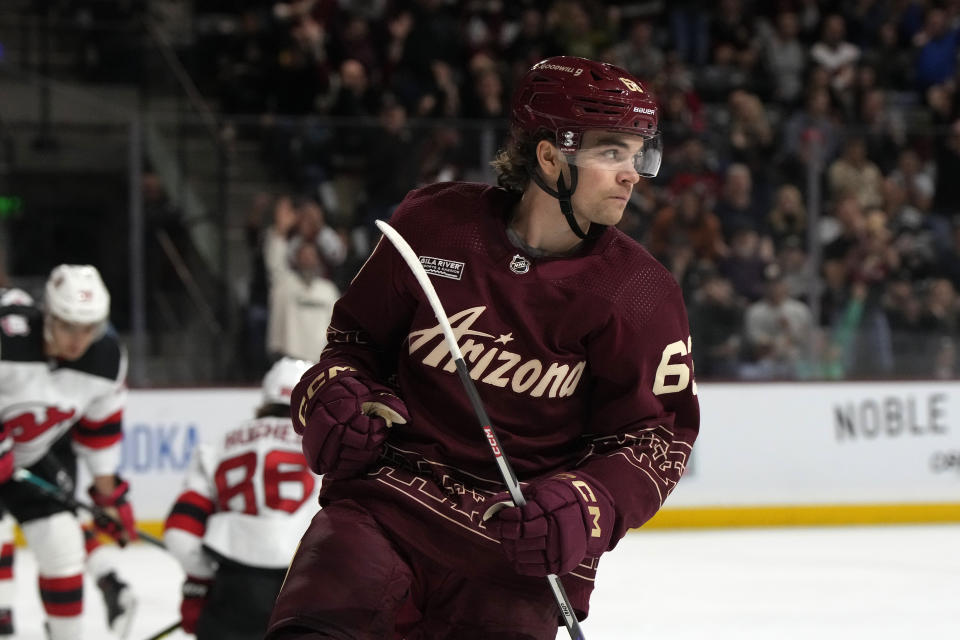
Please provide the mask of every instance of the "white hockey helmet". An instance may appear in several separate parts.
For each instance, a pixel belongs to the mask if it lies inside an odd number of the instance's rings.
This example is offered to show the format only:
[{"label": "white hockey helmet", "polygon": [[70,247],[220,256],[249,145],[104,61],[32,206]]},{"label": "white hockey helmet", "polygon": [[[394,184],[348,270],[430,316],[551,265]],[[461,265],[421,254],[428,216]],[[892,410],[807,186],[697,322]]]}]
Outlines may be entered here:
[{"label": "white hockey helmet", "polygon": [[273,365],[264,377],[262,385],[262,401],[263,405],[274,404],[290,405],[291,401],[291,396],[293,389],[307,370],[311,367],[313,363],[284,356]]},{"label": "white hockey helmet", "polygon": [[106,322],[110,308],[110,295],[96,267],[89,265],[76,265],[62,264],[53,269],[46,283],[44,300],[46,312],[67,323],[87,325]]}]

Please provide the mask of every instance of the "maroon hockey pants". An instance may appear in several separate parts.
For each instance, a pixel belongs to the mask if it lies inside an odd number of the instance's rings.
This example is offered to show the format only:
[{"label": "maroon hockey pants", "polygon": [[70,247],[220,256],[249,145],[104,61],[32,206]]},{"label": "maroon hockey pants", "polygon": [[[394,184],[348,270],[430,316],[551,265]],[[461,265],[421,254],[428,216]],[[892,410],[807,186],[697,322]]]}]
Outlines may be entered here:
[{"label": "maroon hockey pants", "polygon": [[265,640],[316,640],[330,638],[341,640],[465,640],[497,638],[504,640],[553,640],[557,633],[557,609],[545,580],[543,591],[535,594],[454,574],[414,550],[394,544],[374,518],[354,501],[337,501],[318,512],[301,541],[275,605]]}]

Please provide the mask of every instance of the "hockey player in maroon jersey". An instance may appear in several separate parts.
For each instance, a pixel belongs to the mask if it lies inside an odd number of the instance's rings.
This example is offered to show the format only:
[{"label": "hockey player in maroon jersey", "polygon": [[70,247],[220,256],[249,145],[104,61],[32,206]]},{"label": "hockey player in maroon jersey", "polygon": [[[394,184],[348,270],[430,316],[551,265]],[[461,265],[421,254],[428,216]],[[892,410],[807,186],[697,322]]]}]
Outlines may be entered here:
[{"label": "hockey player in maroon jersey", "polygon": [[[129,588],[117,576],[108,552],[88,535],[85,555],[85,535],[75,512],[27,483],[9,480],[13,467],[26,468],[39,477],[70,491],[76,479],[78,456],[84,459],[93,479],[88,496],[124,526],[95,521],[96,528],[123,544],[135,539],[134,516],[127,495],[130,486],[115,473],[119,465],[127,362],[126,352],[108,326],[110,296],[96,268],[89,265],[61,265],[53,269],[45,287],[42,311],[23,290],[9,290],[0,297],[0,505],[16,518],[37,560],[40,594],[47,617],[47,630],[51,640],[82,638],[83,574],[85,562],[104,594],[109,624],[122,638],[127,633],[135,600]],[[0,573],[0,583],[13,577],[5,570]],[[0,598],[6,592],[0,584]]]},{"label": "hockey player in maroon jersey", "polygon": [[181,606],[182,629],[202,640],[262,640],[270,612],[299,539],[317,510],[317,495],[320,483],[307,466],[301,448],[301,440],[290,421],[290,397],[293,387],[312,363],[284,357],[273,365],[263,379],[263,399],[255,418],[241,424],[214,443],[197,445],[183,488],[165,523],[165,543],[184,568],[187,578],[183,586]]},{"label": "hockey player in maroon jersey", "polygon": [[411,191],[392,217],[391,224],[410,243],[432,280],[501,443],[522,484],[527,506],[512,507],[426,297],[394,247],[382,240],[334,309],[327,349],[294,389],[292,410],[308,461],[324,478],[320,510],[304,536],[273,611],[268,638],[555,639],[560,615],[544,576],[559,574],[578,616],[585,617],[600,560],[630,528],[641,526],[655,514],[681,477],[700,425],[687,316],[677,282],[645,249],[616,229],[635,183],[657,174],[661,158],[657,103],[628,71],[575,57],[555,57],[533,65],[514,92],[511,141],[494,162],[500,187],[465,183],[437,184]]}]

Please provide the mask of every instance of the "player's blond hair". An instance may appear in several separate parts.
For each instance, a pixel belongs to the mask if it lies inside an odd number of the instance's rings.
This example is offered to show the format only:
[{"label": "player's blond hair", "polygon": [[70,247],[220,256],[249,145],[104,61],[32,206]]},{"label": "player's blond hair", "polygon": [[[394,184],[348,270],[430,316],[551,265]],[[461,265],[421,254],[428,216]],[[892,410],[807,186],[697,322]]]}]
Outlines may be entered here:
[{"label": "player's blond hair", "polygon": [[537,169],[537,159],[536,150],[538,143],[542,140],[552,140],[552,134],[544,130],[535,135],[531,135],[518,129],[514,129],[507,143],[506,147],[498,151],[496,158],[490,164],[497,177],[497,184],[507,190],[522,193],[527,187],[530,181],[530,173]]}]

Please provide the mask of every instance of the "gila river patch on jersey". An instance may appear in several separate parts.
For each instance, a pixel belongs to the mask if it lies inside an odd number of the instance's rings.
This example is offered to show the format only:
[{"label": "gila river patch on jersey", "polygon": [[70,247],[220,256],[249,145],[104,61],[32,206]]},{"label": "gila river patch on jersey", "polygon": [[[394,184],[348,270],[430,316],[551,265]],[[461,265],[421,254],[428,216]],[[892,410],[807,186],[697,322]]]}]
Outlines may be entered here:
[{"label": "gila river patch on jersey", "polygon": [[420,256],[419,260],[425,271],[429,274],[451,279],[457,280],[461,279],[465,263],[462,262],[427,256]]}]

